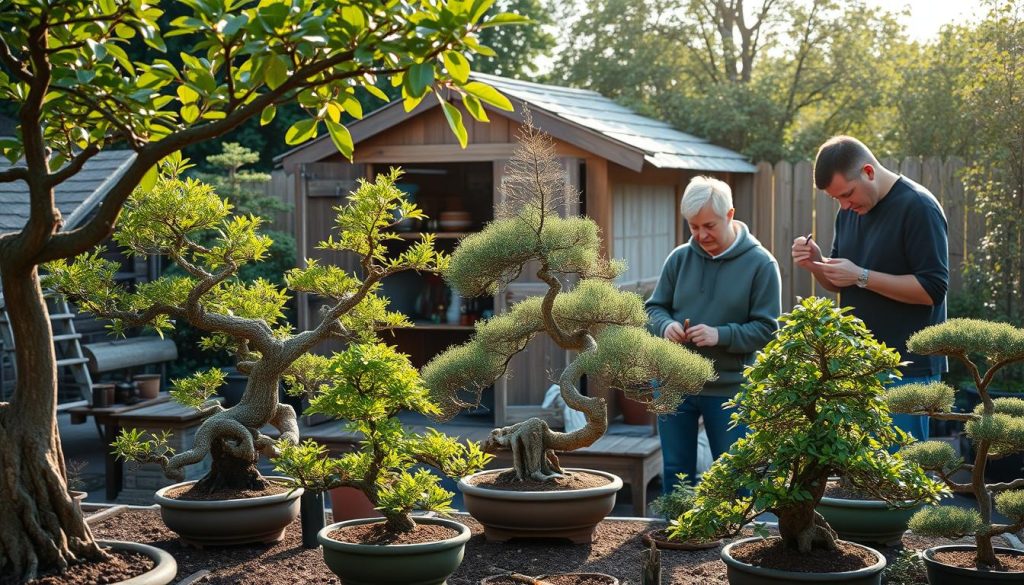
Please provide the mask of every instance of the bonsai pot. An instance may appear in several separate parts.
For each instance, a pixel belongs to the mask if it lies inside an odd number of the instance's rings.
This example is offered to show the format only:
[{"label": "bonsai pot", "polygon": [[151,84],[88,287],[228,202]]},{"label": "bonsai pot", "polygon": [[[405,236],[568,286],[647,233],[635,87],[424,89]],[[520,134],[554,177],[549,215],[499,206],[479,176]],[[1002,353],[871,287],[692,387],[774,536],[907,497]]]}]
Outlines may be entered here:
[{"label": "bonsai pot", "polygon": [[684,550],[688,551],[703,550],[717,547],[721,545],[723,541],[721,539],[709,541],[690,540],[682,541],[669,540],[665,532],[666,528],[660,528],[644,532],[642,539],[645,545],[649,547],[652,541],[658,549],[669,550]]},{"label": "bonsai pot", "polygon": [[473,485],[473,480],[482,475],[498,473],[506,470],[490,470],[471,475],[460,480],[458,486],[463,493],[466,510],[483,525],[486,538],[492,541],[504,541],[518,537],[532,538],[541,537],[567,538],[575,543],[592,543],[594,529],[614,507],[616,493],[624,485],[619,477],[602,471],[583,469],[566,469],[566,471],[584,472],[607,478],[609,483],[602,486],[584,489],[553,491],[523,491],[501,490]]},{"label": "bonsai pot", "polygon": [[367,497],[361,490],[350,487],[342,487],[329,490],[331,501],[332,517],[335,522],[357,519],[382,517]]},{"label": "bonsai pot", "polygon": [[746,543],[761,540],[760,536],[738,540],[727,545],[721,551],[720,556],[727,566],[727,574],[729,585],[783,585],[796,583],[809,584],[880,585],[883,570],[886,565],[885,557],[873,549],[856,544],[851,544],[871,552],[878,560],[872,566],[853,571],[826,573],[805,573],[758,567],[738,560],[731,553],[732,549]]},{"label": "bonsai pot", "polygon": [[380,519],[360,519],[334,523],[323,528],[318,534],[318,540],[322,546],[325,563],[341,580],[344,585],[444,585],[449,576],[458,568],[462,561],[466,542],[471,538],[471,532],[469,528],[455,521],[439,518],[416,517],[417,524],[432,524],[445,526],[457,530],[459,535],[441,541],[417,544],[379,545],[342,542],[329,537],[334,530],[345,527],[380,522]]},{"label": "bonsai pot", "polygon": [[[945,564],[938,561],[934,558],[934,554],[945,551],[975,551],[975,545],[944,545],[927,549],[923,552],[922,557],[926,567],[928,582],[932,585],[978,585],[1020,583],[1024,582],[1024,573],[1017,572],[981,571],[974,568],[963,568]],[[1024,556],[1024,551],[1001,547],[995,547],[995,553],[1002,554]]]},{"label": "bonsai pot", "polygon": [[[167,527],[178,534],[183,541],[194,546],[217,546],[257,542],[262,543],[272,543],[281,540],[287,526],[298,516],[303,489],[299,488],[289,492],[252,498],[204,501],[175,499],[165,496],[170,490],[195,483],[194,480],[165,487],[155,492],[154,499],[160,507],[162,519]],[[268,480],[287,481],[282,477],[267,477]]]},{"label": "bonsai pot", "polygon": [[[559,573],[557,574],[548,574],[537,576],[536,580],[544,580],[554,578],[562,578],[559,582],[560,584],[568,582],[564,578],[575,578],[581,583],[586,583],[589,585],[619,585],[620,581],[615,577],[602,573]],[[495,575],[483,578],[480,582],[480,585],[506,585],[512,582],[507,575]]]},{"label": "bonsai pot", "polygon": [[822,497],[816,509],[843,540],[866,544],[881,544],[886,545],[899,542],[907,528],[910,517],[925,505],[920,503],[908,508],[892,508],[883,501]]},{"label": "bonsai pot", "polygon": [[155,566],[147,572],[127,580],[117,582],[113,585],[166,585],[174,581],[177,573],[176,559],[167,552],[159,548],[134,542],[98,540],[98,545],[117,551],[136,552],[146,555],[155,562]]},{"label": "bonsai pot", "polygon": [[140,398],[147,399],[157,398],[159,394],[161,382],[161,374],[141,374],[133,376],[133,380],[138,388],[138,394]]}]

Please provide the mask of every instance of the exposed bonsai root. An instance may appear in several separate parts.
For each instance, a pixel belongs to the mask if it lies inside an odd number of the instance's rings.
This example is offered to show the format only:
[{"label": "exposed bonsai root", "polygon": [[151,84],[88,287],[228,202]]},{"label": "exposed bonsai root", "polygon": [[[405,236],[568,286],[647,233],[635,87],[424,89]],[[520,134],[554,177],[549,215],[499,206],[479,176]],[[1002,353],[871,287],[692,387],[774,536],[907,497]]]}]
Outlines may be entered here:
[{"label": "exposed bonsai root", "polygon": [[518,480],[532,479],[538,481],[546,481],[563,476],[563,472],[553,451],[547,448],[547,439],[551,432],[546,422],[537,418],[532,418],[510,426],[493,430],[485,445],[485,450],[494,450],[498,447],[512,450],[513,466]]},{"label": "exposed bonsai root", "polygon": [[[786,549],[795,549],[802,553],[807,553],[815,549],[830,551],[837,550],[837,534],[817,511],[813,511],[813,521],[794,535],[783,534],[783,544]],[[782,530],[782,520],[780,516],[780,533]]]},{"label": "exposed bonsai root", "polygon": [[211,469],[204,477],[197,482],[194,488],[197,492],[210,494],[223,490],[263,490],[271,484],[260,474],[256,466],[257,460],[255,455],[248,459],[235,456],[229,440],[219,439],[214,441],[210,452],[212,457]]},{"label": "exposed bonsai root", "polygon": [[211,446],[216,440],[222,440],[227,437],[235,440],[231,445],[225,447],[234,457],[245,460],[255,460],[252,432],[236,420],[229,418],[232,414],[232,408],[205,420],[198,429],[192,448],[171,458],[164,469],[165,474],[170,478],[182,482],[184,478],[184,467],[199,462],[210,452]]}]

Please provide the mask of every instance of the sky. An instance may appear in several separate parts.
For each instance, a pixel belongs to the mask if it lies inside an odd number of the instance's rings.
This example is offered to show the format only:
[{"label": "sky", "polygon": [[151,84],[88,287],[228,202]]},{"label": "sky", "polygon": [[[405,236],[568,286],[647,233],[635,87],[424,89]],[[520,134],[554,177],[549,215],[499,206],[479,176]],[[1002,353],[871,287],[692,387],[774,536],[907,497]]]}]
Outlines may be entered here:
[{"label": "sky", "polygon": [[903,15],[900,20],[904,23],[910,38],[922,42],[926,42],[935,38],[940,28],[945,24],[954,23],[962,24],[971,22],[984,14],[985,10],[981,0],[865,0],[868,5],[898,12],[904,7],[909,8],[909,17]]}]

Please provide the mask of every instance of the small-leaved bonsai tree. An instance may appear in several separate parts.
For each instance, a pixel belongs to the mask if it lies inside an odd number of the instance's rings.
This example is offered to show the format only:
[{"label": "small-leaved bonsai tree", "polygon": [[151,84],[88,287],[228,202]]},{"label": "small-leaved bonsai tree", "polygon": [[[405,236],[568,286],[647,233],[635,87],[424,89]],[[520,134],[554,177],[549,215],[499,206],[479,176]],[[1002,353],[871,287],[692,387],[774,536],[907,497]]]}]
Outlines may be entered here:
[{"label": "small-leaved bonsai tree", "polygon": [[695,393],[715,374],[710,362],[679,345],[649,334],[644,328],[647,319],[640,296],[618,290],[612,281],[625,267],[602,257],[599,227],[587,217],[559,217],[567,198],[578,198],[578,193],[567,183],[565,169],[557,159],[553,141],[533,127],[528,112],[516,150],[506,169],[496,221],[461,241],[443,275],[451,287],[465,297],[489,295],[527,270],[548,286],[545,295],[519,301],[507,311],[477,325],[474,335],[465,345],[456,346],[435,357],[422,371],[426,384],[439,398],[443,418],[449,418],[463,408],[479,405],[481,392],[504,374],[511,359],[538,334],[548,334],[559,348],[578,352],[557,379],[561,396],[568,406],[585,414],[586,426],[571,432],[556,432],[542,419],[534,418],[492,431],[484,449],[511,449],[516,480],[548,481],[563,475],[555,452],[583,448],[596,442],[607,430],[608,420],[605,398],[581,395],[576,385],[583,374],[599,377],[657,413],[672,413],[686,395]]},{"label": "small-leaved bonsai tree", "polygon": [[[992,543],[994,537],[1024,529],[1024,478],[1002,483],[985,484],[985,470],[988,460],[1024,451],[1024,400],[1017,398],[991,398],[989,388],[995,374],[1009,365],[1024,362],[1024,331],[1009,324],[971,319],[953,319],[924,329],[908,339],[908,350],[924,355],[944,355],[961,361],[972,376],[982,402],[970,413],[953,413],[954,389],[943,383],[911,384],[891,390],[888,399],[892,412],[926,414],[934,418],[966,422],[966,434],[975,444],[974,462],[966,463],[948,442],[930,441],[914,444],[907,449],[906,456],[937,475],[953,492],[973,494],[978,506],[977,510],[946,506],[924,508],[911,518],[909,526],[915,533],[953,538],[974,535],[976,542],[976,567],[986,569],[1000,568]],[[1011,521],[1007,524],[992,522],[993,500],[997,510]],[[969,482],[958,481],[954,474],[962,470],[970,474]],[[979,368],[976,359],[988,366],[983,375]]]},{"label": "small-leaved bonsai tree", "polygon": [[426,469],[412,470],[415,465],[428,465],[453,478],[477,472],[491,459],[476,442],[462,443],[430,428],[425,434],[412,433],[396,417],[401,410],[436,416],[439,410],[407,356],[382,343],[357,343],[330,357],[317,356],[305,362],[303,369],[285,375],[291,387],[311,395],[308,411],[350,421],[349,428],[362,434],[361,449],[336,458],[328,457],[325,447],[310,440],[298,445],[282,444],[281,455],[273,460],[277,470],[294,479],[295,485],[318,492],[346,486],[361,490],[385,518],[384,532],[392,536],[414,529],[412,510],[422,510],[446,513],[451,511],[452,493],[439,486],[440,478]]},{"label": "small-leaved bonsai tree", "polygon": [[863,493],[895,505],[936,499],[944,487],[898,454],[890,454],[887,448],[913,440],[893,426],[884,398],[882,377],[894,374],[901,361],[897,352],[876,341],[861,321],[834,306],[829,298],[806,298],[780,319],[782,327],[745,372],[748,382],[732,401],[734,423],[748,426],[749,434],[738,441],[704,474],[692,509],[678,518],[671,529],[685,536],[706,538],[733,536],[765,510],[776,514],[784,549],[807,553],[813,549],[836,550],[836,534],[815,509],[825,490],[829,476],[841,475]]},{"label": "small-leaved bonsai tree", "polygon": [[[257,216],[231,215],[231,206],[207,185],[194,179],[178,178],[186,165],[179,155],[164,163],[162,175],[152,190],[137,189],[126,203],[114,239],[132,254],[164,254],[184,270],[186,276],[164,276],[130,291],[114,282],[117,267],[94,251],[71,260],[49,262],[46,283],[89,312],[110,319],[113,333],[120,334],[130,327],[147,326],[162,334],[181,320],[206,332],[201,345],[208,350],[228,350],[235,355],[237,369],[249,376],[241,402],[227,410],[211,397],[225,378],[222,370],[212,368],[173,382],[172,397],[182,404],[198,408],[205,418],[197,430],[193,447],[175,454],[162,438],[125,428],[113,447],[119,458],[160,464],[168,478],[182,480],[185,466],[200,462],[207,454],[213,455],[211,470],[192,488],[206,495],[224,489],[248,490],[268,487],[256,466],[260,454],[278,455],[277,441],[260,431],[267,423],[279,430],[282,443],[298,441],[296,414],[291,406],[278,402],[281,377],[307,371],[322,359],[308,352],[325,339],[370,343],[376,340],[376,331],[409,324],[405,316],[387,310],[388,302],[376,294],[383,277],[405,270],[435,270],[444,266],[447,258],[435,251],[429,235],[396,256],[387,256],[386,240],[398,237],[386,230],[396,216],[422,217],[394,185],[401,172],[395,169],[379,176],[373,183],[363,181],[343,205],[336,207],[338,235],[318,244],[323,249],[354,252],[360,260],[361,276],[309,260],[306,268],[289,271],[286,280],[289,290],[315,294],[327,300],[316,328],[296,333],[282,316],[288,293],[261,279],[246,283],[235,278],[240,266],[263,259],[272,242],[258,231],[262,222]],[[211,243],[200,245],[198,239],[211,231],[216,235]]]}]

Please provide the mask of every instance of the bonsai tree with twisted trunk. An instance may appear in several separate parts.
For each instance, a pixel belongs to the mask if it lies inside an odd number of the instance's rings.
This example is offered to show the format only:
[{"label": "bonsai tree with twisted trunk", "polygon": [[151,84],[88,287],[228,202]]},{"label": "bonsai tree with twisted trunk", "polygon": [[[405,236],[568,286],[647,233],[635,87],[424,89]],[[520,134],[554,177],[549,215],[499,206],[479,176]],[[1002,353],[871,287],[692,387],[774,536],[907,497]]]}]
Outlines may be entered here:
[{"label": "bonsai tree with twisted trunk", "polygon": [[[226,410],[210,397],[224,378],[220,369],[197,372],[193,377],[176,381],[172,396],[183,404],[198,408],[205,418],[197,430],[192,449],[173,454],[160,437],[148,437],[127,428],[113,447],[119,456],[137,461],[159,463],[168,477],[182,480],[185,466],[200,462],[208,454],[212,455],[211,471],[193,488],[207,494],[223,489],[260,489],[267,485],[255,467],[259,454],[277,455],[276,441],[259,431],[267,423],[278,429],[283,443],[296,443],[299,435],[293,407],[278,401],[278,387],[283,376],[293,375],[315,358],[307,354],[315,345],[330,338],[348,342],[373,341],[376,331],[408,324],[404,315],[387,311],[387,301],[375,294],[383,278],[404,270],[435,270],[444,266],[447,258],[434,251],[432,238],[427,237],[393,258],[386,256],[385,241],[398,236],[386,231],[397,214],[420,218],[419,210],[405,201],[394,183],[401,174],[396,170],[378,176],[375,183],[361,182],[345,204],[336,208],[339,233],[318,245],[323,249],[354,252],[360,260],[361,278],[336,267],[309,262],[308,268],[291,270],[285,277],[290,290],[315,294],[328,300],[315,329],[294,334],[281,313],[289,295],[263,280],[243,283],[234,278],[242,265],[264,258],[271,239],[258,233],[261,221],[257,216],[230,216],[230,206],[207,185],[195,180],[177,178],[183,167],[180,159],[168,164],[153,190],[137,189],[127,203],[114,239],[132,254],[165,254],[185,271],[186,276],[165,276],[129,291],[113,282],[118,267],[95,252],[49,263],[45,283],[74,301],[83,310],[111,319],[113,332],[144,325],[161,332],[171,329],[176,321],[184,321],[208,333],[201,343],[205,349],[228,349],[236,356],[238,369],[249,377],[240,403]],[[211,244],[199,245],[195,236],[212,231],[217,233]]]},{"label": "bonsai tree with twisted trunk", "polygon": [[[617,290],[612,281],[622,270],[624,265],[601,258],[599,229],[592,220],[582,217],[560,217],[557,211],[567,198],[579,196],[566,182],[564,170],[556,158],[553,142],[531,125],[528,111],[517,149],[507,167],[497,219],[480,232],[462,240],[443,276],[460,295],[471,297],[492,293],[527,269],[548,286],[545,295],[517,302],[510,310],[479,324],[470,341],[440,354],[422,369],[427,386],[438,396],[442,418],[451,417],[462,408],[479,404],[481,392],[505,373],[509,361],[537,334],[548,334],[559,348],[579,352],[558,377],[561,396],[568,406],[585,414],[586,425],[572,432],[555,432],[542,419],[534,418],[492,431],[484,450],[511,449],[516,479],[546,481],[562,475],[556,453],[590,446],[602,436],[609,426],[605,398],[581,395],[576,385],[581,375],[599,376],[658,413],[672,413],[685,396],[696,392],[714,375],[710,362],[669,341],[652,336],[643,329],[647,319],[640,296]],[[575,278],[578,282],[566,291]]]},{"label": "bonsai tree with twisted trunk", "polygon": [[[929,507],[921,510],[910,519],[910,528],[916,533],[954,538],[973,534],[976,542],[976,564],[978,568],[1000,568],[992,543],[994,536],[1024,529],[1024,478],[1002,483],[986,484],[984,476],[988,460],[1024,451],[1024,400],[1017,398],[991,398],[989,387],[994,377],[1002,368],[1024,360],[1024,331],[1009,324],[970,319],[953,319],[924,329],[908,339],[908,350],[925,355],[944,355],[961,361],[973,377],[981,402],[971,413],[953,413],[954,390],[944,383],[912,384],[891,390],[887,399],[893,412],[926,414],[937,419],[965,421],[967,434],[975,444],[974,462],[966,463],[948,442],[932,441],[914,444],[907,449],[906,456],[937,475],[955,493],[971,493],[977,501],[978,510],[967,510],[950,506]],[[996,510],[1011,520],[1008,524],[992,522],[993,500]],[[970,472],[970,482],[964,483],[954,480],[953,475],[960,470]],[[979,356],[988,367],[983,375],[975,361]]]},{"label": "bonsai tree with twisted trunk", "polygon": [[875,340],[861,320],[845,314],[849,309],[836,309],[829,298],[805,298],[789,313],[780,317],[781,329],[745,373],[749,381],[733,400],[733,422],[748,426],[750,433],[735,443],[704,475],[692,507],[670,528],[684,538],[734,536],[760,513],[768,510],[780,518],[778,526],[784,548],[807,553],[813,549],[836,550],[836,535],[815,509],[824,493],[829,476],[840,475],[862,493],[898,506],[907,501],[931,501],[942,492],[941,484],[929,478],[919,467],[886,450],[892,445],[903,445],[912,439],[891,424],[880,377],[895,373],[900,362],[898,353]]},{"label": "bonsai tree with twisted trunk", "polygon": [[328,457],[324,446],[311,441],[296,445],[282,445],[281,454],[274,461],[277,470],[294,479],[295,485],[318,492],[347,486],[361,490],[385,518],[384,530],[389,536],[409,531],[415,527],[411,512],[415,509],[446,513],[451,511],[452,493],[439,486],[440,478],[426,470],[412,471],[413,465],[426,464],[454,478],[479,471],[490,459],[475,442],[461,443],[432,429],[423,434],[413,433],[403,426],[397,415],[402,409],[432,416],[440,412],[408,357],[381,343],[358,343],[331,357],[308,355],[285,377],[294,389],[311,395],[309,413],[318,413],[350,421],[349,428],[362,434],[361,449],[337,458]]}]

